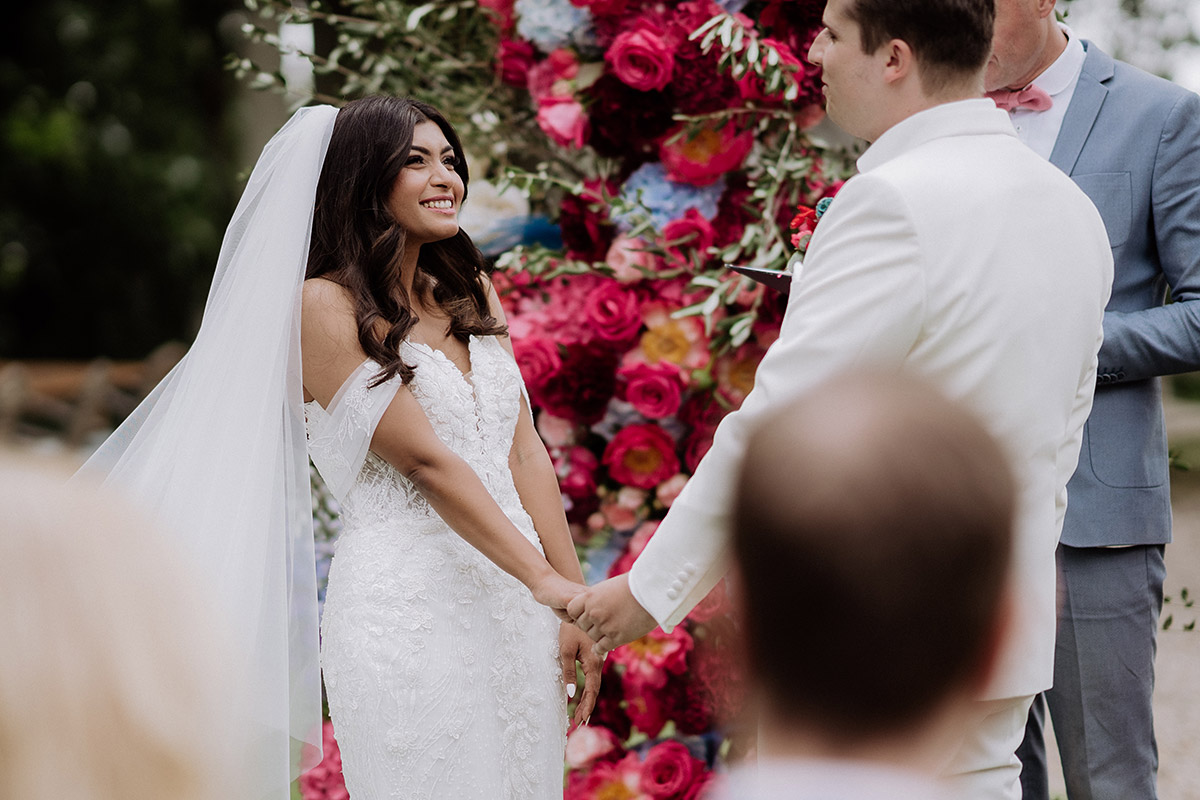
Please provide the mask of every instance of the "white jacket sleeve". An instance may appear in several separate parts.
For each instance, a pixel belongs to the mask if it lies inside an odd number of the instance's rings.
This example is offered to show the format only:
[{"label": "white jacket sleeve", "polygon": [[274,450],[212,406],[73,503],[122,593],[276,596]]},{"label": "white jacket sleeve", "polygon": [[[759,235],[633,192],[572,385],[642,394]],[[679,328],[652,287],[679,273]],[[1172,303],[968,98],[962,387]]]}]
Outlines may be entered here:
[{"label": "white jacket sleeve", "polygon": [[848,180],[814,233],[802,273],[795,277],[780,334],[759,365],[754,386],[741,408],[722,420],[709,451],[630,572],[630,589],[636,599],[666,630],[672,630],[723,576],[733,491],[748,436],[765,413],[837,373],[855,366],[900,367],[921,333],[926,291],[918,239],[901,196],[889,183],[868,173]]}]

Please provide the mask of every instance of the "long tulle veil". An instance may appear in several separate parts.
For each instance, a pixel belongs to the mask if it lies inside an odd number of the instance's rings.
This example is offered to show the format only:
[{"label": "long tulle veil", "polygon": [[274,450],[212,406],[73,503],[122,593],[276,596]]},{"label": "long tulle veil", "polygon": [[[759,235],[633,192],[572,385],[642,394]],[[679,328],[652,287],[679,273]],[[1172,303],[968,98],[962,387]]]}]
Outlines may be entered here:
[{"label": "long tulle veil", "polygon": [[321,759],[321,715],[315,573],[300,360],[299,307],[311,233],[316,187],[338,109],[322,106],[299,110],[263,149],[226,232],[200,330],[188,354],[81,468],[124,490],[157,515],[165,535],[175,537],[211,587],[215,613],[226,613],[232,618],[238,671],[248,681],[233,735],[250,768],[243,798],[286,798],[291,778]]}]

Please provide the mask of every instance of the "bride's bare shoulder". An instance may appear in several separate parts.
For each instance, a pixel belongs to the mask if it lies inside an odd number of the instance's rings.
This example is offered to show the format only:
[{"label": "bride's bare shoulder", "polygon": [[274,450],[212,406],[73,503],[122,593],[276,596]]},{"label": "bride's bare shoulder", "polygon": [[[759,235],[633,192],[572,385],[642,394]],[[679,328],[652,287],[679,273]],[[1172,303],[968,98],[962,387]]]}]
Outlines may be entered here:
[{"label": "bride's bare shoulder", "polygon": [[352,298],[348,289],[340,284],[328,279],[319,277],[307,279],[303,282],[302,293],[303,311],[308,312],[310,307],[315,311],[321,309],[352,312],[353,308]]},{"label": "bride's bare shoulder", "polygon": [[309,340],[302,343],[305,349],[315,345],[320,346],[319,341],[324,338],[334,344],[357,339],[357,328],[352,297],[347,289],[338,283],[322,278],[313,278],[304,281],[302,289],[302,338]]}]

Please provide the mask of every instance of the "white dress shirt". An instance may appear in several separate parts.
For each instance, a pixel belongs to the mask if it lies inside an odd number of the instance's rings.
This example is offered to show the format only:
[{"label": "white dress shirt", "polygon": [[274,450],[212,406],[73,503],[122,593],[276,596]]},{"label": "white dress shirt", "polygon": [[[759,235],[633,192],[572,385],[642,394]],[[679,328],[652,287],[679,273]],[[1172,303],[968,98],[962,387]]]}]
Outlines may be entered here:
[{"label": "white dress shirt", "polygon": [[933,777],[897,767],[857,761],[761,759],[756,763],[743,765],[731,771],[725,784],[715,795],[715,800],[950,800],[946,791]]},{"label": "white dress shirt", "polygon": [[1020,140],[1045,159],[1049,159],[1074,92],[1085,58],[1085,51],[1080,40],[1064,24],[1060,26],[1068,38],[1068,45],[1055,61],[1034,80],[1033,84],[1050,95],[1053,104],[1050,109],[1043,111],[1021,108],[1010,110],[1009,115]]}]

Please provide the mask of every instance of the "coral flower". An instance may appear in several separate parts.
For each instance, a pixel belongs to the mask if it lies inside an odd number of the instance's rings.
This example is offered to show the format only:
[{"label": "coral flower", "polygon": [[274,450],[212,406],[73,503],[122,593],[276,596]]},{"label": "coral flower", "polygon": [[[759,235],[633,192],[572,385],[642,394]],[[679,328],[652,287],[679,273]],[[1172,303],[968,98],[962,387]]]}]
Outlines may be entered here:
[{"label": "coral flower", "polygon": [[697,186],[707,186],[718,180],[723,174],[739,169],[754,145],[754,134],[752,130],[737,132],[731,123],[718,128],[706,127],[696,132],[688,132],[677,129],[667,136],[660,148],[660,160],[666,168],[668,179]]}]

